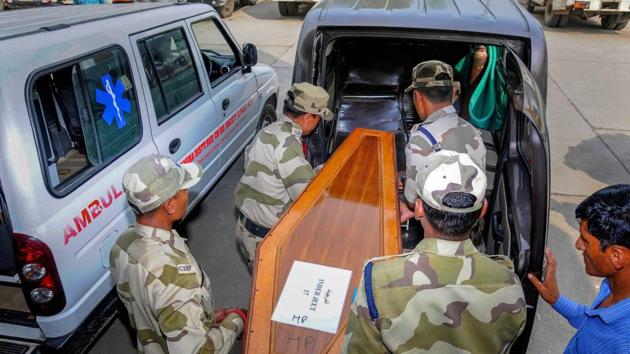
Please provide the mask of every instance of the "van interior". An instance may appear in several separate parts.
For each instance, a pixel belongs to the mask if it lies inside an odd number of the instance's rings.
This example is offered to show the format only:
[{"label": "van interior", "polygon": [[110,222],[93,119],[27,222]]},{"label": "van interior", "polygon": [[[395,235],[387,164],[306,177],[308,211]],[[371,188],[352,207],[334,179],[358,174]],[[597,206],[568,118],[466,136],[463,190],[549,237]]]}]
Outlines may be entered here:
[{"label": "van interior", "polygon": [[[526,169],[521,151],[527,137],[522,132],[532,129],[525,116],[517,114],[510,99],[520,83],[517,76],[516,62],[510,63],[506,49],[497,46],[485,45],[488,55],[487,64],[475,80],[470,81],[470,62],[473,52],[483,43],[475,43],[364,37],[342,37],[323,45],[326,49],[321,65],[320,81],[329,93],[335,118],[324,127],[326,156],[330,156],[349,134],[357,127],[391,131],[395,135],[398,172],[405,171],[405,148],[412,126],[420,121],[413,106],[412,93],[404,91],[411,83],[412,68],[418,63],[429,60],[441,60],[454,66],[455,79],[462,88],[454,105],[461,116],[479,129],[487,150],[488,200],[490,205],[486,218],[481,222],[473,240],[482,253],[509,255],[513,260],[518,271],[524,272],[527,268],[527,243],[516,235],[526,231],[527,218],[531,218],[531,214],[519,213],[520,221],[515,223],[515,211],[511,209],[510,193],[506,193],[507,181],[505,173],[508,163],[517,163],[519,172]],[[422,238],[421,225],[413,220],[402,226],[403,249],[412,249]],[[516,152],[509,148],[518,138],[519,142]],[[520,205],[527,207],[529,202],[519,200]]]}]

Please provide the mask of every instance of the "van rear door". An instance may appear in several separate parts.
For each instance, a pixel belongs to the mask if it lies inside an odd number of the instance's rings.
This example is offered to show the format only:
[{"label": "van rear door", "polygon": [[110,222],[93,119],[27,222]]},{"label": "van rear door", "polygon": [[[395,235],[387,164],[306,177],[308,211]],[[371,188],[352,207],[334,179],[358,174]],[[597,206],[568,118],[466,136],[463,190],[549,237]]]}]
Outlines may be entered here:
[{"label": "van rear door", "polygon": [[544,252],[546,246],[549,209],[549,147],[545,113],[545,102],[537,84],[526,65],[515,53],[508,51],[506,59],[507,63],[509,81],[508,88],[511,98],[502,146],[501,156],[499,156],[494,188],[495,191],[487,221],[491,223],[491,240],[488,246],[488,252],[509,255],[514,262],[516,272],[521,279],[528,309],[526,328],[513,347],[512,352],[524,352],[530,337],[538,299],[538,292],[526,278],[526,274],[530,272],[540,276],[543,270]]},{"label": "van rear door", "polygon": [[[523,230],[517,238],[523,243],[516,265],[517,271],[538,273],[542,271],[542,267],[547,236],[549,197],[549,149],[548,134],[546,123],[545,102],[537,84],[525,63],[513,52],[509,51],[507,57],[508,66],[517,74],[517,84],[512,93],[512,114],[509,146],[505,163],[504,170],[509,176],[507,193],[511,195],[511,200],[519,206],[524,205],[529,209],[526,216],[515,210],[513,214],[516,227]],[[529,248],[529,252],[525,252],[524,248]]]}]

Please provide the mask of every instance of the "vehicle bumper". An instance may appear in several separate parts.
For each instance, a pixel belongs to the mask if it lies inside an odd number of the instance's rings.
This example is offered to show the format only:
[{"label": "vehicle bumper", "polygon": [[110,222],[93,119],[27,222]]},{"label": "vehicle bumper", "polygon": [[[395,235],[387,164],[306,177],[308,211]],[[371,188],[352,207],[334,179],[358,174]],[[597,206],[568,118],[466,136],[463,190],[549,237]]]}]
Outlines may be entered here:
[{"label": "vehicle bumper", "polygon": [[48,353],[70,353],[75,354],[87,352],[99,336],[116,317],[119,311],[120,305],[115,289],[112,289],[94,309],[80,326],[70,333],[61,337],[53,338],[46,338],[39,328],[0,322],[0,353],[31,353],[34,349],[39,348],[39,352]]},{"label": "vehicle bumper", "polygon": [[582,11],[590,15],[630,13],[630,0],[553,0],[553,11],[559,14],[564,13],[568,14],[574,11]]},{"label": "vehicle bumper", "polygon": [[43,344],[44,352],[51,351],[62,353],[84,353],[88,351],[101,334],[116,317],[118,315],[119,303],[115,288],[107,295],[76,330],[65,336],[57,338],[49,338]]},{"label": "vehicle bumper", "polygon": [[35,353],[37,348],[38,348],[38,344],[34,343],[26,342],[15,340],[0,338],[0,353],[21,353],[26,354]]}]

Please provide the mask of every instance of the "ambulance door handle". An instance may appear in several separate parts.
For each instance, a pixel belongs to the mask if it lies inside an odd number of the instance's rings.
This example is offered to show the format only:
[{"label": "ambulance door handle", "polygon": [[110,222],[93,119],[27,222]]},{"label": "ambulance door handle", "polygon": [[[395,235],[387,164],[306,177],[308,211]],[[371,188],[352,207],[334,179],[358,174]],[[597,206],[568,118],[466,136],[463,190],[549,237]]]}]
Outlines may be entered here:
[{"label": "ambulance door handle", "polygon": [[227,110],[230,104],[230,100],[227,98],[225,98],[222,102],[222,108],[224,111]]},{"label": "ambulance door handle", "polygon": [[176,138],[169,143],[169,152],[172,154],[176,153],[179,149],[181,145],[181,140],[178,138]]}]

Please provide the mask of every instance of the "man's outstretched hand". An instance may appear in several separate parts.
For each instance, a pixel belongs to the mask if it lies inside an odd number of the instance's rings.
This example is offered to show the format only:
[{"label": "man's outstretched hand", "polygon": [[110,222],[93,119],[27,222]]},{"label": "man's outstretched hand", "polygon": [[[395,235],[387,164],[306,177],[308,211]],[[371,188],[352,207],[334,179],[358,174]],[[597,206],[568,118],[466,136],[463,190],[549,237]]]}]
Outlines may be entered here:
[{"label": "man's outstretched hand", "polygon": [[556,273],[556,260],[551,250],[548,247],[545,252],[546,253],[547,267],[544,282],[542,282],[533,274],[529,272],[528,277],[532,283],[536,288],[545,301],[552,305],[557,301],[560,295],[557,284]]}]

